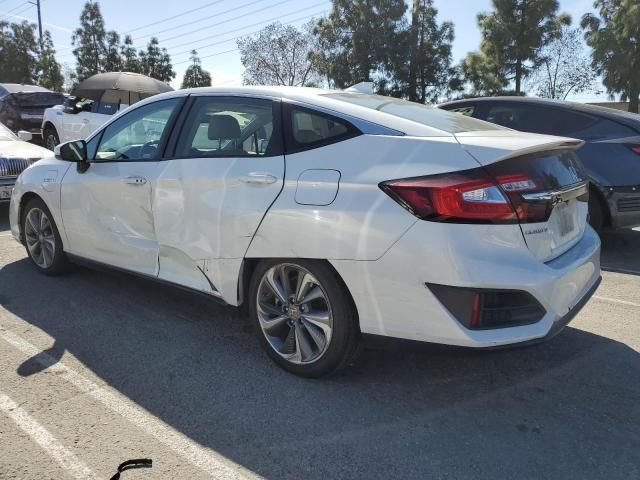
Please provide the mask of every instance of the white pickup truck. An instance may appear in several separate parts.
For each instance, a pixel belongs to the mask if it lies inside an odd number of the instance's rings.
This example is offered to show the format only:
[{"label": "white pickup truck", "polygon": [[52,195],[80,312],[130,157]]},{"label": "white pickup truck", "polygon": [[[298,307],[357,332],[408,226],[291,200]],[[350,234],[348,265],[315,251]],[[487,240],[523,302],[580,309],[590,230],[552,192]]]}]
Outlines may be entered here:
[{"label": "white pickup truck", "polygon": [[67,97],[64,104],[55,106],[44,111],[42,126],[43,143],[45,147],[51,150],[58,144],[77,139],[85,139],[94,131],[101,126],[114,114],[129,105],[96,101],[88,99],[78,99],[74,97]]}]

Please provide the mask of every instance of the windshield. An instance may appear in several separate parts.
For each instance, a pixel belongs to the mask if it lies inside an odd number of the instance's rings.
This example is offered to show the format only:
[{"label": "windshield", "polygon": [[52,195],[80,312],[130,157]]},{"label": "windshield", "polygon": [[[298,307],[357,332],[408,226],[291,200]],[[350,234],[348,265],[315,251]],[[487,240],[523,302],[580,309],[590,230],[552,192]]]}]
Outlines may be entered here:
[{"label": "windshield", "polygon": [[434,128],[453,134],[462,132],[471,131],[500,130],[505,128],[490,123],[475,119],[459,114],[442,110],[437,108],[396,98],[378,95],[343,92],[327,94],[324,96],[379,111],[422,124]]},{"label": "windshield", "polygon": [[1,123],[0,124],[0,141],[11,141],[16,140],[18,139],[14,133]]}]

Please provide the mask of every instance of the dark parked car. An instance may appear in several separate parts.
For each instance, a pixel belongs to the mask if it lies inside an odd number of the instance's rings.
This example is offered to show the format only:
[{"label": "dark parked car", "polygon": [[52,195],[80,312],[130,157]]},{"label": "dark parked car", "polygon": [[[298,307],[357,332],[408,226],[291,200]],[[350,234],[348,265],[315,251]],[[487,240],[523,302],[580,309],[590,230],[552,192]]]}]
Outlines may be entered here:
[{"label": "dark parked car", "polygon": [[64,103],[64,94],[53,92],[40,86],[4,83],[0,85],[0,122],[16,133],[20,130],[28,131],[35,136],[41,137],[41,127],[44,110],[53,106]]},{"label": "dark parked car", "polygon": [[535,133],[557,135],[581,139],[586,142],[577,152],[586,169],[591,181],[589,208],[591,224],[599,231],[608,226],[615,228],[635,227],[640,225],[640,115],[596,106],[547,99],[516,97],[488,97],[448,102],[438,106],[443,109],[460,113],[517,130]]}]

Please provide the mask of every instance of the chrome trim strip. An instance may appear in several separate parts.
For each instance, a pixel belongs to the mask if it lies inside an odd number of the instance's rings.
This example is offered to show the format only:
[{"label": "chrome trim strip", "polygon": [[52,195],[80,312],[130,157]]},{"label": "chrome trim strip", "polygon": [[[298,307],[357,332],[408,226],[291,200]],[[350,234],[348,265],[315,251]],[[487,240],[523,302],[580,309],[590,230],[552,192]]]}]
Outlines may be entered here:
[{"label": "chrome trim strip", "polygon": [[553,203],[557,203],[561,201],[566,201],[580,196],[588,192],[588,182],[581,182],[578,184],[574,184],[559,190],[522,194],[522,198],[526,201],[550,201]]}]

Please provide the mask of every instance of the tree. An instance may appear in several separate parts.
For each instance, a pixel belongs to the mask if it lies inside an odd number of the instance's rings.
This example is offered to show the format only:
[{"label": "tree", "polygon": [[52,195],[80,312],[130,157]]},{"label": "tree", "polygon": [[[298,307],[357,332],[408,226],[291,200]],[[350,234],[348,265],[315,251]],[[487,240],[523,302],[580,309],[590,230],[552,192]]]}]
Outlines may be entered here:
[{"label": "tree", "polygon": [[[438,11],[433,4],[433,0],[413,0],[411,23],[408,29],[398,34],[398,38],[403,38],[402,47],[394,49],[397,54],[392,71],[392,83],[397,84],[388,93],[408,98],[409,100],[424,103],[428,101],[435,101],[444,92],[461,88],[460,80],[456,70],[452,65],[452,55],[451,50],[454,37],[454,28],[452,22],[443,22],[440,26],[436,19]],[[409,62],[405,60],[409,51]]]},{"label": "tree", "polygon": [[187,69],[184,76],[181,88],[191,88],[211,86],[211,77],[210,73],[202,68],[200,59],[195,49],[191,51],[191,58],[192,64]]},{"label": "tree", "polygon": [[24,83],[31,84],[37,82],[39,48],[35,35],[35,25],[29,23],[25,21],[21,23],[10,23],[0,21],[0,77],[3,82],[14,83]]},{"label": "tree", "polygon": [[139,51],[139,57],[141,69],[141,73],[165,82],[171,81],[177,74],[173,71],[170,57],[165,48],[160,48],[158,38],[152,37],[148,43],[146,51]]},{"label": "tree", "polygon": [[460,70],[463,78],[466,83],[470,85],[473,96],[489,96],[504,92],[509,83],[505,73],[501,66],[497,65],[482,52],[470,52],[461,63]]},{"label": "tree", "polygon": [[128,72],[137,73],[141,73],[142,69],[138,56],[138,52],[133,45],[132,39],[130,35],[126,35],[123,43],[120,48],[120,54],[122,62],[122,70]]},{"label": "tree", "polygon": [[118,33],[114,31],[109,31],[106,35],[106,47],[104,63],[104,71],[108,72],[121,71],[123,70],[123,60],[120,53],[120,37]]},{"label": "tree", "polygon": [[478,22],[483,38],[481,45],[481,50],[493,65],[501,65],[508,80],[515,81],[515,94],[520,96],[522,82],[529,74],[532,68],[541,63],[540,50],[557,36],[561,26],[570,24],[570,17],[566,14],[558,15],[559,4],[557,0],[492,0],[494,11],[490,13],[482,13],[478,15]]},{"label": "tree", "polygon": [[585,52],[579,29],[572,29],[566,26],[561,29],[560,35],[540,51],[541,63],[531,74],[531,80],[527,83],[538,95],[548,98],[565,100],[569,94],[584,92],[593,86],[595,79],[594,71],[591,66],[589,57]]},{"label": "tree", "polygon": [[56,91],[62,91],[64,82],[60,64],[56,61],[55,54],[55,50],[50,32],[46,30],[43,35],[43,40],[38,63],[39,77],[38,81],[41,86]]},{"label": "tree", "polygon": [[623,99],[629,99],[629,112],[638,112],[640,89],[640,26],[640,5],[637,0],[596,0],[594,6],[599,9],[600,17],[590,14],[583,15],[581,25],[585,32],[585,39],[588,45],[593,48],[592,57],[592,65],[596,71],[603,79],[603,84],[610,94],[621,93]]},{"label": "tree", "polygon": [[313,28],[310,23],[300,30],[293,26],[285,26],[278,22],[267,26],[255,35],[238,39],[237,44],[241,54],[241,61],[245,69],[243,76],[243,82],[248,85],[273,85],[304,86],[318,82],[317,58],[312,55],[316,48],[316,42],[311,30]]},{"label": "tree", "polygon": [[328,17],[320,20],[314,30],[318,40],[318,48],[315,56],[319,56],[318,63],[329,82],[337,88],[344,88],[357,83],[373,81],[393,69],[402,40],[403,33],[406,29],[406,21],[404,17],[407,7],[404,0],[333,0],[332,9]]},{"label": "tree", "polygon": [[75,47],[73,51],[77,61],[76,72],[77,81],[81,81],[93,75],[104,71],[106,51],[106,35],[104,21],[97,1],[87,1],[82,11],[80,18],[80,27],[75,30],[72,36],[72,45]]}]

